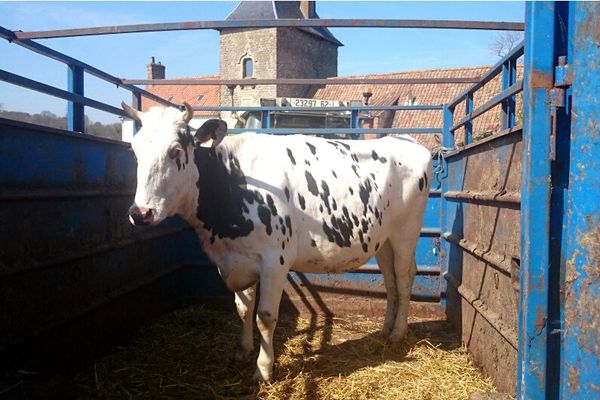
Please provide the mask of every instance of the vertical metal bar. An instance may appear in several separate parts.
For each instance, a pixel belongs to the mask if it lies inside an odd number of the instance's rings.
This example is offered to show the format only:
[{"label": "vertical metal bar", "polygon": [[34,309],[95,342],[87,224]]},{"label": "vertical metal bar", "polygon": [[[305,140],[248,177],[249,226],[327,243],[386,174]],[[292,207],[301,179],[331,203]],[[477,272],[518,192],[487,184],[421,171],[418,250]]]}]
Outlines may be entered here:
[{"label": "vertical metal bar", "polygon": [[350,128],[355,129],[360,127],[359,124],[359,111],[357,110],[351,110],[351,124]]},{"label": "vertical metal bar", "polygon": [[262,116],[261,119],[261,126],[263,129],[267,129],[271,128],[271,120],[270,111],[268,110],[260,112]]},{"label": "vertical metal bar", "polygon": [[[68,124],[67,129],[71,131],[84,133],[85,127],[85,122],[84,105],[69,101],[68,103],[67,116]],[[69,92],[83,96],[84,94],[84,70],[79,66],[68,64],[68,90]]]},{"label": "vertical metal bar", "polygon": [[[464,143],[465,145],[469,144],[473,142],[473,124],[471,119],[464,125],[464,130],[465,134]],[[473,93],[468,93],[465,98],[465,115],[469,115],[472,114],[473,108]]]},{"label": "vertical metal bar", "polygon": [[[511,128],[515,126],[516,100],[516,95],[511,95],[507,100],[507,128]],[[508,60],[508,85],[509,87],[516,83],[517,79],[516,75],[517,73],[517,63],[516,58]]]},{"label": "vertical metal bar", "polygon": [[550,194],[551,170],[548,155],[550,148],[551,116],[549,104],[550,94],[554,84],[553,74],[554,68],[554,29],[555,3],[526,2],[525,68],[524,103],[524,121],[522,164],[521,243],[521,262],[519,332],[518,398],[535,399],[546,399],[547,389],[546,372],[547,368],[548,308],[549,259]]},{"label": "vertical metal bar", "polygon": [[[562,399],[597,399],[600,395],[600,255],[598,248],[600,241],[600,168],[600,120],[600,99],[595,93],[600,86],[600,50],[598,43],[600,32],[598,25],[600,18],[600,2],[569,2],[569,32],[568,43],[572,46],[568,59],[569,68],[573,68],[572,97],[567,91],[567,99],[572,98],[570,134],[570,154],[568,186],[565,191],[567,208],[563,235],[564,249],[561,259],[565,269],[564,300],[564,327],[562,341],[561,387],[560,392]],[[557,156],[565,146],[559,141],[557,148]],[[557,136],[560,141],[562,134],[558,131]]]},{"label": "vertical metal bar", "polygon": [[[449,270],[449,256],[451,244],[443,237],[443,232],[448,232],[451,228],[448,216],[448,208],[449,204],[444,195],[449,189],[448,174],[448,164],[444,156],[439,162],[443,164],[438,166],[438,171],[442,171],[440,176],[436,178],[441,182],[440,211],[440,225],[442,234],[440,240],[440,266],[441,276],[444,276]],[[454,110],[444,106],[443,113],[442,142],[443,150],[454,148],[454,137],[450,129],[453,124],[453,114]],[[440,279],[440,304],[447,312],[447,283],[446,279]]]}]

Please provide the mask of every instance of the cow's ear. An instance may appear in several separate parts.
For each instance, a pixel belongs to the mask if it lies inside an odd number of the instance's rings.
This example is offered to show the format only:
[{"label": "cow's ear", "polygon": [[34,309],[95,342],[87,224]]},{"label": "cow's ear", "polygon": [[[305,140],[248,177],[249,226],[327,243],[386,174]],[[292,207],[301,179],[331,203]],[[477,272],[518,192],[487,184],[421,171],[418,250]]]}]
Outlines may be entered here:
[{"label": "cow's ear", "polygon": [[208,120],[196,131],[195,136],[196,141],[200,146],[207,147],[214,147],[218,145],[223,139],[227,133],[227,125],[225,121],[217,119]]}]

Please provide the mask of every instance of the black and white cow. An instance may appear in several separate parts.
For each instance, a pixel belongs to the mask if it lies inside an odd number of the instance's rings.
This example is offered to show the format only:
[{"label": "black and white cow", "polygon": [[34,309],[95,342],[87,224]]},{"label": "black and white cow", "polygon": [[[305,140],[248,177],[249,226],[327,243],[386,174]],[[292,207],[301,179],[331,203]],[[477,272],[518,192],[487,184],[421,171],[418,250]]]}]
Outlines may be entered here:
[{"label": "black and white cow", "polygon": [[217,267],[228,288],[234,292],[237,308],[243,327],[237,358],[244,358],[253,351],[252,335],[256,285],[260,281],[260,299],[257,311],[257,325],[261,336],[256,378],[263,381],[271,380],[274,359],[273,336],[283,289],[289,271],[317,273],[335,273],[354,270],[375,256],[383,275],[387,294],[387,308],[382,333],[393,342],[401,340],[407,332],[407,316],[410,294],[416,270],[414,254],[421,227],[432,174],[430,152],[410,138],[385,138],[362,141],[329,140],[301,135],[279,137],[252,133],[226,137],[227,125],[221,120],[209,120],[192,135],[188,126],[193,111],[186,103],[186,111],[156,107],[143,114],[122,103],[127,114],[143,126],[131,142],[138,162],[136,200],[130,209],[130,220],[134,225],[157,224],[169,216],[179,215],[195,228],[204,250]]}]

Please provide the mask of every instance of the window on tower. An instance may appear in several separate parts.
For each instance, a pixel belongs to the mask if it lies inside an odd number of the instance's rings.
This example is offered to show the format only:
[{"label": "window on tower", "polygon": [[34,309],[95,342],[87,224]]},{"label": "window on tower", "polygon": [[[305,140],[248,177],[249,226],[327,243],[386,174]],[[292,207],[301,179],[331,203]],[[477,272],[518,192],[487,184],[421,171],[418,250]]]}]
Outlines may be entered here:
[{"label": "window on tower", "polygon": [[243,60],[243,78],[249,78],[253,77],[253,61],[251,58],[247,58]]}]

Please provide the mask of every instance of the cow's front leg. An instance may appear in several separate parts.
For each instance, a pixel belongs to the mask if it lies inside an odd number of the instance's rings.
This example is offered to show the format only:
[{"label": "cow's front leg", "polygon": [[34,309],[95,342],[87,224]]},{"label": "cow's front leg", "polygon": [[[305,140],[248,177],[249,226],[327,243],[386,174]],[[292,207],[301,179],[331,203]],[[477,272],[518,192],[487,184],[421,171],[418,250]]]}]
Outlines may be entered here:
[{"label": "cow's front leg", "polygon": [[257,362],[257,369],[254,376],[255,380],[260,381],[269,382],[272,378],[273,365],[274,361],[273,340],[274,331],[276,326],[281,298],[284,285],[286,281],[288,269],[280,265],[274,268],[266,268],[261,272],[260,281],[260,298],[257,313],[257,326],[260,333],[260,350]]},{"label": "cow's front leg", "polygon": [[239,346],[235,356],[235,360],[244,360],[248,358],[253,351],[253,315],[255,307],[256,293],[256,284],[253,284],[252,286],[240,292],[235,292],[235,302],[237,311],[242,323],[242,331],[239,340]]}]

